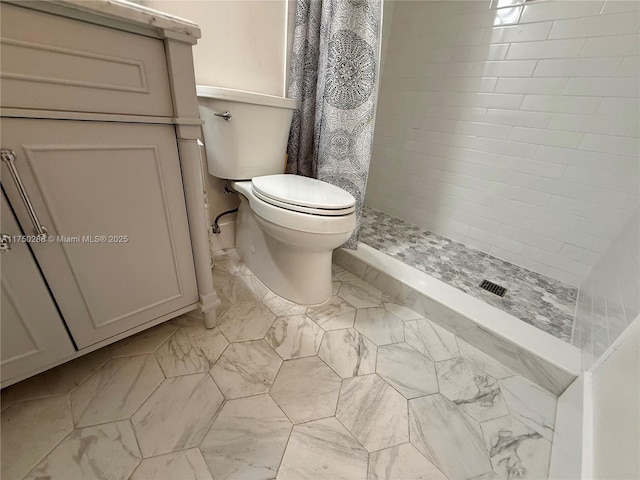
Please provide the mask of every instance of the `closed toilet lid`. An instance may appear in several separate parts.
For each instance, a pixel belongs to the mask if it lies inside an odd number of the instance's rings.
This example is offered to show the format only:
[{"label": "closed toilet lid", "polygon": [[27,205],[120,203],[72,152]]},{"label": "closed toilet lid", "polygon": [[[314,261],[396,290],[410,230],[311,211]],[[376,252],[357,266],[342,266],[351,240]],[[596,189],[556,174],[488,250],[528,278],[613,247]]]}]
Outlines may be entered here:
[{"label": "closed toilet lid", "polygon": [[280,174],[252,178],[253,193],[259,198],[271,204],[299,212],[320,215],[345,215],[355,211],[355,198],[349,193],[337,186],[311,178],[295,175]]}]

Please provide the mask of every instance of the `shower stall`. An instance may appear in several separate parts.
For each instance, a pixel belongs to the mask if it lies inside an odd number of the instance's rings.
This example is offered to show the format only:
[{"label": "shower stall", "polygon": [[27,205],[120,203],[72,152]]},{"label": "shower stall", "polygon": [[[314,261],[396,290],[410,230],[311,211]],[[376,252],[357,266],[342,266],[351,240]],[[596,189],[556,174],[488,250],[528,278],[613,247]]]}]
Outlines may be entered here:
[{"label": "shower stall", "polygon": [[[583,351],[584,368],[600,355],[639,313],[640,265],[638,255],[639,155],[639,21],[638,2],[615,0],[563,1],[519,0],[415,1],[385,1],[382,40],[382,62],[373,149],[359,241],[486,303]],[[503,297],[479,287],[486,280],[507,290]]]}]

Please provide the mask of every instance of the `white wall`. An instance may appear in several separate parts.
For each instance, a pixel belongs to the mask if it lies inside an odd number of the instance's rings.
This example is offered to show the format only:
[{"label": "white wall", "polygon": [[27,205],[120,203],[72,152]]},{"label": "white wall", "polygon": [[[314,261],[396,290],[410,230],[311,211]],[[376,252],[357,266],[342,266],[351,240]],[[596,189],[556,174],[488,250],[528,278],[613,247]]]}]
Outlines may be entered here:
[{"label": "white wall", "polygon": [[638,209],[579,288],[575,319],[572,334],[572,343],[582,349],[584,368],[588,368],[618,337],[640,312],[640,230],[639,211]]},{"label": "white wall", "polygon": [[286,50],[285,73],[286,85],[288,88],[290,71],[291,57],[293,48],[295,27],[296,25],[296,0],[287,0],[288,7],[287,30],[287,43]]},{"label": "white wall", "polygon": [[[251,91],[273,95],[284,96],[286,89],[286,69],[288,36],[287,27],[292,16],[287,7],[292,5],[291,0],[143,0],[146,6],[191,20],[200,26],[203,35],[193,50],[196,82],[200,84],[218,86]],[[225,194],[222,181],[207,174],[205,180],[208,197],[211,223],[218,214],[236,207],[239,202],[236,195]],[[233,247],[235,215],[222,218],[222,235],[213,236],[214,248]]]},{"label": "white wall", "polygon": [[582,465],[586,423],[589,423],[585,417],[585,403],[587,403],[585,396],[585,374],[583,373],[559,396],[557,405],[548,478],[552,480],[584,480],[582,474],[583,469]]},{"label": "white wall", "polygon": [[639,104],[638,56],[640,47],[640,2],[611,0],[568,1],[538,0],[521,5],[523,0],[481,0],[473,1],[394,1],[385,57],[378,108],[373,155],[365,204],[514,263],[578,287],[638,205]]},{"label": "white wall", "polygon": [[287,0],[144,0],[144,5],[191,20],[198,24],[202,31],[202,37],[194,48],[194,56],[196,83],[201,84],[232,88],[282,96],[285,91],[285,71],[287,12]]},{"label": "white wall", "polygon": [[640,443],[640,317],[637,317],[597,361],[577,379],[559,398],[555,423],[549,478],[566,480],[595,479],[615,479],[626,480],[640,478],[640,460],[638,456]]},{"label": "white wall", "polygon": [[638,455],[640,448],[640,321],[634,321],[625,334],[624,341],[593,371],[591,380],[593,400],[593,478],[602,479],[617,479],[624,480],[640,478],[640,462]]}]

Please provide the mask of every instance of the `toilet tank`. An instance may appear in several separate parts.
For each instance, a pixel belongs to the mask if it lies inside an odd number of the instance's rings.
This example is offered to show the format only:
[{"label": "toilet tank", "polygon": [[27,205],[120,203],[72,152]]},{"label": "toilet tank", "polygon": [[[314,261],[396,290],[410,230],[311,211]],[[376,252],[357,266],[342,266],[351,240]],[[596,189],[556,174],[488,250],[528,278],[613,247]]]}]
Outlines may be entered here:
[{"label": "toilet tank", "polygon": [[[259,176],[283,173],[286,165],[285,154],[294,109],[297,101],[291,99],[231,89],[207,86],[197,86],[197,92],[200,116],[204,121],[203,129],[209,173],[218,178],[234,180],[244,180]],[[221,116],[228,112],[230,115],[228,120]]]}]

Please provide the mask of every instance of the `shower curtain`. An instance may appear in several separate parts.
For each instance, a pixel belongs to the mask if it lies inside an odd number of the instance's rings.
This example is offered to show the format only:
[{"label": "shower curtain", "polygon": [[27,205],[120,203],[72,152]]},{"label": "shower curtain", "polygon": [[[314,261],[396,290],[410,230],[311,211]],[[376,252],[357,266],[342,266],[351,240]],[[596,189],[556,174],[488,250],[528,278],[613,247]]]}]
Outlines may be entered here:
[{"label": "shower curtain", "polygon": [[289,137],[287,172],[317,178],[345,189],[355,197],[358,226],[343,247],[356,249],[360,217],[363,204],[373,139],[379,65],[382,0],[297,0],[295,32],[288,97],[298,100]]}]

